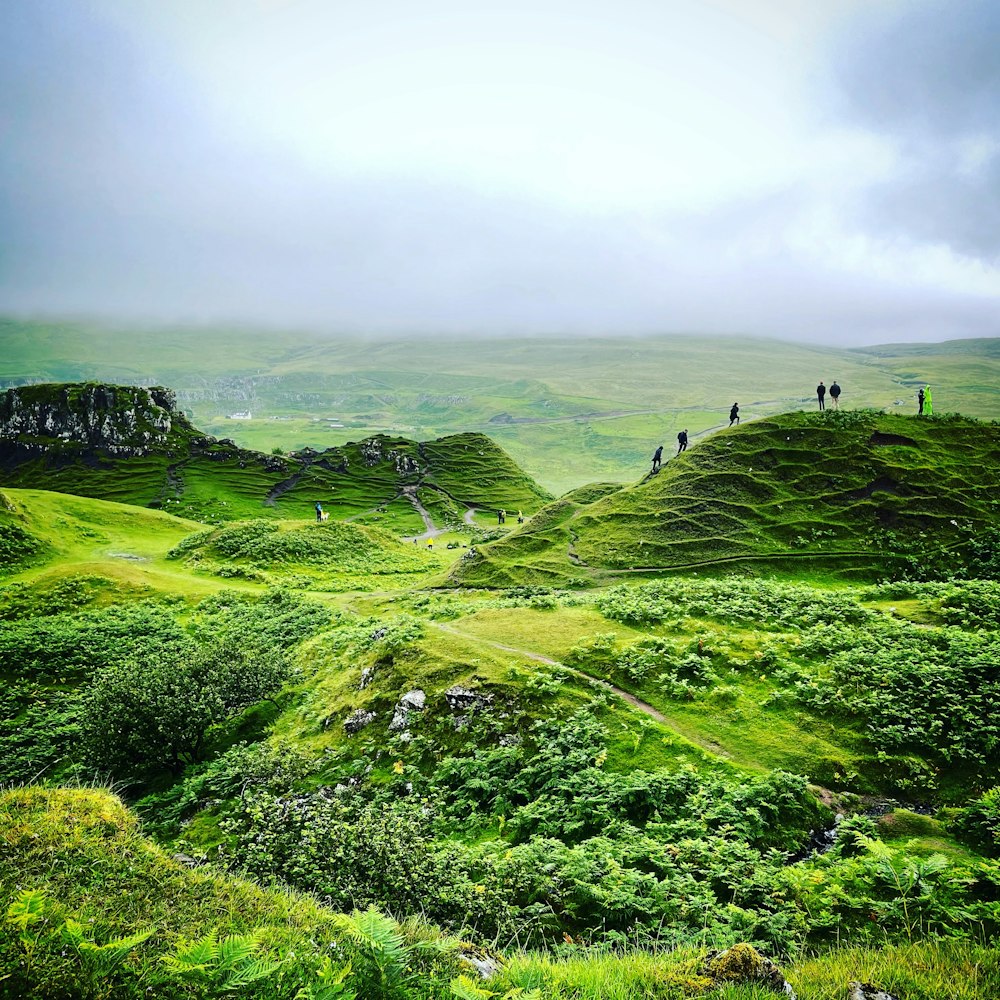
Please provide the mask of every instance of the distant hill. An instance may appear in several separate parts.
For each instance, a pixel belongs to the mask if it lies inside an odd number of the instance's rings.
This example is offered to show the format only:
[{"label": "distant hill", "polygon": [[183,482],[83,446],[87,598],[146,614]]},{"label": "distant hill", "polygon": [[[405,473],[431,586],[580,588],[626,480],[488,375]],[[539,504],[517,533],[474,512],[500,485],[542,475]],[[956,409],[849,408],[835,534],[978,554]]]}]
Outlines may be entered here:
[{"label": "distant hill", "polygon": [[263,454],[202,433],[178,410],[171,390],[87,383],[28,385],[0,393],[0,486],[52,490],[168,510],[175,515],[211,523],[256,517],[311,517],[317,501],[336,518],[369,517],[399,531],[423,531],[419,507],[434,510],[436,524],[459,522],[471,507],[536,510],[552,497],[513,463],[511,457],[483,434],[459,434],[424,443],[382,435],[322,451],[307,449],[289,454]]},{"label": "distant hill", "polygon": [[547,506],[522,529],[497,542],[480,547],[453,572],[452,581],[471,586],[602,580],[629,572],[695,570],[702,566],[776,569],[809,565],[813,571],[871,570],[888,567],[946,575],[952,562],[971,551],[984,529],[996,530],[1000,501],[1000,426],[954,416],[927,418],[892,416],[868,410],[819,413],[791,413],[718,432],[637,484],[608,492],[607,486],[573,492]]}]

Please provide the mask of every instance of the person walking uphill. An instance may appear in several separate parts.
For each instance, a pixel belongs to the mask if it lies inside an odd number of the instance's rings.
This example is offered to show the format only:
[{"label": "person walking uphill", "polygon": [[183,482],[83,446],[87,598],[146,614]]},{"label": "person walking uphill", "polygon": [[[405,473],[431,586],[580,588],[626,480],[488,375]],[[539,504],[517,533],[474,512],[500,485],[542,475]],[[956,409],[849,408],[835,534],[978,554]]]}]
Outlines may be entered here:
[{"label": "person walking uphill", "polygon": [[825,404],[826,388],[823,382],[821,380],[816,390],[818,400],[819,410],[825,410]]},{"label": "person walking uphill", "polygon": [[739,405],[735,401],[730,412],[730,422],[729,426],[733,426],[734,421],[738,426],[740,421],[739,412]]},{"label": "person walking uphill", "polygon": [[688,443],[688,432],[686,428],[677,434],[678,446],[678,454],[686,450]]},{"label": "person walking uphill", "polygon": [[839,409],[839,398],[841,394],[841,388],[836,380],[830,385],[829,392],[834,410],[835,409]]},{"label": "person walking uphill", "polygon": [[661,445],[656,449],[652,458],[652,472],[655,473],[660,469],[663,446]]}]

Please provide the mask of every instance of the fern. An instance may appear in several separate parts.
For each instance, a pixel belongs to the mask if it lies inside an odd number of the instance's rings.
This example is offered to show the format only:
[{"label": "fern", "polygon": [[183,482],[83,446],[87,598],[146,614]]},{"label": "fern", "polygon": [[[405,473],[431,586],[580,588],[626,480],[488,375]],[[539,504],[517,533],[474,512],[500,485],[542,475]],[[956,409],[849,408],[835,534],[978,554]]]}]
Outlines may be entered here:
[{"label": "fern", "polygon": [[40,890],[23,890],[15,901],[10,904],[6,912],[6,922],[11,925],[23,935],[28,927],[45,919],[45,912],[47,900],[44,892]]},{"label": "fern", "polygon": [[462,974],[450,982],[451,993],[460,1000],[489,1000],[497,995],[493,992],[483,988],[467,975]]},{"label": "fern", "polygon": [[284,964],[284,960],[270,960],[257,956],[262,944],[257,936],[229,936],[220,941],[213,929],[201,939],[191,942],[180,942],[175,954],[162,956],[161,961],[168,971],[183,980],[206,986],[215,994],[238,992],[273,975]]}]

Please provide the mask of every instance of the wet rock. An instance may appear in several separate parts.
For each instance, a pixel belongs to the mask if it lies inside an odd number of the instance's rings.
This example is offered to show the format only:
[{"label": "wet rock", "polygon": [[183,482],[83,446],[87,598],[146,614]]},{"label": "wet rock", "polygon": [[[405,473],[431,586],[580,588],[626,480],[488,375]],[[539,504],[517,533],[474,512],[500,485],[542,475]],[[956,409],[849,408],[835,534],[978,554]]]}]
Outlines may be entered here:
[{"label": "wet rock", "polygon": [[369,725],[376,719],[376,712],[358,709],[346,718],[343,724],[345,731],[349,734],[353,735],[360,731]]}]

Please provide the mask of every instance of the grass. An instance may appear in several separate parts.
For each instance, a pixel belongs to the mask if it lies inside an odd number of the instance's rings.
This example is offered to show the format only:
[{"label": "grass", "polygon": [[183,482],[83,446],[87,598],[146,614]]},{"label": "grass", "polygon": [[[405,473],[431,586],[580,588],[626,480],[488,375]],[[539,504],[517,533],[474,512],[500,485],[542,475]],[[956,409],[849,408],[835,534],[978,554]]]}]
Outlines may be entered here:
[{"label": "grass", "polygon": [[722,431],[667,464],[659,474],[588,503],[569,494],[546,508],[520,531],[479,550],[479,559],[461,565],[453,579],[465,585],[505,586],[576,579],[607,580],[610,574],[664,570],[770,572],[786,570],[813,577],[830,571],[873,573],[905,568],[907,558],[936,561],[926,571],[947,572],[949,549],[962,546],[979,527],[995,524],[997,508],[994,485],[1000,456],[1000,428],[960,418],[922,419],[843,411],[823,414],[787,414]]}]

